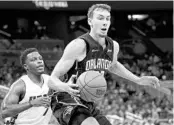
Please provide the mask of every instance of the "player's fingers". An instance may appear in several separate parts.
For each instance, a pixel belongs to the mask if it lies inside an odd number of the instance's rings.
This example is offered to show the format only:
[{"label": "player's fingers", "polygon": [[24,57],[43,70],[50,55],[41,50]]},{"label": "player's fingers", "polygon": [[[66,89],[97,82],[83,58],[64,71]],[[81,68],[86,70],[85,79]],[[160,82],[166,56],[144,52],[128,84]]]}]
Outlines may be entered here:
[{"label": "player's fingers", "polygon": [[75,81],[73,80],[77,78],[77,75],[72,75],[70,78],[71,81]]},{"label": "player's fingers", "polygon": [[50,100],[51,99],[48,95],[47,97],[43,97],[44,100]]},{"label": "player's fingers", "polygon": [[152,79],[154,84],[155,84],[156,88],[158,86],[160,86],[159,79],[156,77],[151,77],[154,79]]},{"label": "player's fingers", "polygon": [[153,77],[153,79],[157,82],[159,82],[159,79],[157,77]]},{"label": "player's fingers", "polygon": [[77,77],[77,75],[73,74],[71,77],[72,79]]},{"label": "player's fingers", "polygon": [[47,107],[49,107],[51,102],[49,101],[51,100],[46,99],[44,101],[43,99],[43,104]]},{"label": "player's fingers", "polygon": [[38,104],[38,106],[44,106],[46,108],[50,106],[50,102],[45,100],[41,100]]},{"label": "player's fingers", "polygon": [[152,85],[156,88],[158,85],[159,87],[159,81],[157,77],[153,76],[147,76],[147,77],[151,82]]},{"label": "player's fingers", "polygon": [[71,83],[76,83],[77,75],[72,75],[69,80],[68,82]]},{"label": "player's fingers", "polygon": [[68,85],[72,88],[77,88],[78,90],[79,86],[77,84],[73,84],[69,83]]},{"label": "player's fingers", "polygon": [[156,83],[159,88],[160,86],[160,82],[158,80],[157,83]]},{"label": "player's fingers", "polygon": [[43,105],[50,106],[50,102],[46,101],[42,103],[45,104]]},{"label": "player's fingers", "polygon": [[51,98],[49,97],[48,97],[45,99],[49,102],[51,102]]},{"label": "player's fingers", "polygon": [[80,91],[75,89],[71,89],[71,92],[75,94],[79,94],[80,92]]},{"label": "player's fingers", "polygon": [[70,90],[70,94],[72,95],[79,96],[80,91],[79,90],[71,89]]},{"label": "player's fingers", "polygon": [[50,103],[51,101],[51,99],[47,97],[48,98],[43,98],[43,100],[41,100],[45,103]]},{"label": "player's fingers", "polygon": [[47,108],[51,105],[49,104],[43,104],[44,107]]}]

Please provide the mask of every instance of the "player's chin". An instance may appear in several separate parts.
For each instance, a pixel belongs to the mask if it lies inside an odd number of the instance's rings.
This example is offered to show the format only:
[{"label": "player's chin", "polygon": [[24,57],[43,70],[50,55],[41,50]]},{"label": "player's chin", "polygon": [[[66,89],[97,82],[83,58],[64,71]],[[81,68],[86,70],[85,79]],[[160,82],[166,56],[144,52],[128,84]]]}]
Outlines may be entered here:
[{"label": "player's chin", "polygon": [[36,73],[40,74],[44,73],[44,69],[40,70],[42,69],[36,71],[38,72]]},{"label": "player's chin", "polygon": [[105,38],[107,35],[108,34],[99,34],[99,36]]}]

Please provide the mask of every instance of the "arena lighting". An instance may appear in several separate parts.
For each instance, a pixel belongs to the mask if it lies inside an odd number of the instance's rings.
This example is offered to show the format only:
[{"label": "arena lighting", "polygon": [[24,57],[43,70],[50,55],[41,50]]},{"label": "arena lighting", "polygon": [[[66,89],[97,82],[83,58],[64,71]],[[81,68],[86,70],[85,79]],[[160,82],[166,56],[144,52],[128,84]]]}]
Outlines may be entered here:
[{"label": "arena lighting", "polygon": [[37,7],[42,7],[46,9],[46,10],[50,10],[49,9],[54,7],[63,8],[67,8],[68,6],[68,2],[63,0],[64,1],[56,0],[32,0],[32,1],[36,6]]},{"label": "arena lighting", "polygon": [[148,17],[150,16],[146,14],[131,14],[133,15],[128,15],[128,19],[130,20],[134,20],[132,21],[137,20],[143,20]]},{"label": "arena lighting", "polygon": [[87,16],[83,15],[81,16],[70,16],[69,21],[72,22],[72,21],[75,22],[83,20],[87,18]]}]

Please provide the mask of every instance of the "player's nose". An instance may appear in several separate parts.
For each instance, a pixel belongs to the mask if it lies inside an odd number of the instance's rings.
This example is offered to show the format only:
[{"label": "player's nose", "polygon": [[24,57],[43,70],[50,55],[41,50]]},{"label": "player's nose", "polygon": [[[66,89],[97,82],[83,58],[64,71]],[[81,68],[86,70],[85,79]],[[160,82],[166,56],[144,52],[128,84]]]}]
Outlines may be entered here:
[{"label": "player's nose", "polygon": [[37,62],[37,63],[42,64],[44,63],[43,60],[38,59]]},{"label": "player's nose", "polygon": [[106,23],[108,22],[104,22],[103,24],[103,28],[104,26],[106,28],[108,24]]}]

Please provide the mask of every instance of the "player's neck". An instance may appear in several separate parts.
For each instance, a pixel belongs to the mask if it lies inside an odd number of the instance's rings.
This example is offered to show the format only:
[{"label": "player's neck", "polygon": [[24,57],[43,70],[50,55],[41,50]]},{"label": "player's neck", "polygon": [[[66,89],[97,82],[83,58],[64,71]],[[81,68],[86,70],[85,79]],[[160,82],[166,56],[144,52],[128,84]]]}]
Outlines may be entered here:
[{"label": "player's neck", "polygon": [[101,37],[91,31],[89,34],[92,38],[102,46],[105,46],[105,37]]},{"label": "player's neck", "polygon": [[43,80],[41,74],[37,75],[29,72],[27,74],[28,76],[31,80],[32,81],[36,84],[40,86],[42,86],[43,82]]}]

